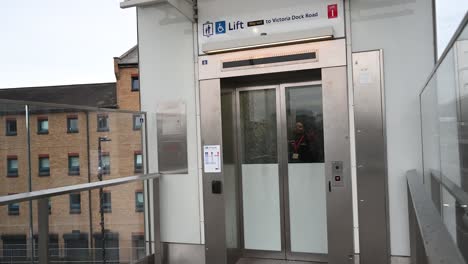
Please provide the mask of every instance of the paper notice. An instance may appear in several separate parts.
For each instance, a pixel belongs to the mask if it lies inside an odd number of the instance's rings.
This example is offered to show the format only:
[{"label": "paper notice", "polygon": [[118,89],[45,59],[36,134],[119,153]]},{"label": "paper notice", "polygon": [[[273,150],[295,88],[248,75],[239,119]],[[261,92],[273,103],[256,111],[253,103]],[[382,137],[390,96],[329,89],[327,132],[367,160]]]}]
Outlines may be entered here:
[{"label": "paper notice", "polygon": [[221,160],[220,145],[205,145],[204,148],[204,172],[207,173],[220,173],[221,171]]}]

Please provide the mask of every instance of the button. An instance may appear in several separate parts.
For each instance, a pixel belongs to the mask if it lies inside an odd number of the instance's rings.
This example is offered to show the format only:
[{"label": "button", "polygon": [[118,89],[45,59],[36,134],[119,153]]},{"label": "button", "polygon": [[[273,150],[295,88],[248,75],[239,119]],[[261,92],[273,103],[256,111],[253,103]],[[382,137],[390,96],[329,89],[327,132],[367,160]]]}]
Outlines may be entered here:
[{"label": "button", "polygon": [[341,182],[341,176],[335,176],[335,181],[339,182],[340,180]]}]

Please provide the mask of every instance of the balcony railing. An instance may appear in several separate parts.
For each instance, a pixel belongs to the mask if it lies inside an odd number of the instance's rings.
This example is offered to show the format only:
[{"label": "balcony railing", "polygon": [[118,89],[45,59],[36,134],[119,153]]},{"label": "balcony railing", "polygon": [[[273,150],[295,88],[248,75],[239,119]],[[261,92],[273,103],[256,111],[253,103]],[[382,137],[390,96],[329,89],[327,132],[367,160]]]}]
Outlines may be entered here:
[{"label": "balcony railing", "polygon": [[[88,229],[81,227],[89,225],[78,218],[75,222],[72,218],[67,222],[60,222],[49,217],[49,199],[59,200],[65,199],[71,194],[80,194],[85,195],[103,188],[109,189],[116,188],[125,189],[131,187],[134,182],[140,183],[158,179],[161,174],[155,173],[136,176],[132,176],[96,182],[23,193],[14,195],[0,197],[0,209],[15,204],[36,201],[35,210],[38,218],[33,217],[33,224],[39,232],[34,238],[32,243],[28,243],[25,235],[22,243],[18,242],[22,239],[17,234],[15,239],[10,235],[12,243],[3,243],[3,250],[0,250],[0,263],[89,263],[134,263],[151,255],[153,246],[148,238],[150,234],[141,232],[143,223],[136,218],[130,223],[128,218],[113,218],[101,223],[108,227],[103,236],[98,231],[89,237]],[[118,203],[114,205],[113,212],[118,212],[124,215],[128,213],[128,203],[123,199]],[[56,234],[63,229],[77,229],[63,235],[64,242],[59,241]],[[132,240],[120,239],[127,233],[135,234]],[[100,210],[86,212],[97,219]]]},{"label": "balcony railing", "polygon": [[152,227],[155,211],[151,210],[153,199],[148,199],[151,190],[158,181],[159,174],[148,174],[146,139],[146,112],[138,112],[67,105],[4,100],[0,101],[0,263],[76,263],[132,263],[151,254],[156,246],[150,242],[156,240],[154,234],[159,226]]},{"label": "balcony railing", "polygon": [[413,263],[450,263],[457,264],[465,263],[468,259],[468,131],[468,12],[459,28],[431,74],[420,94],[421,122],[423,159],[423,174],[419,175],[415,172],[407,173],[411,237],[411,243]]}]

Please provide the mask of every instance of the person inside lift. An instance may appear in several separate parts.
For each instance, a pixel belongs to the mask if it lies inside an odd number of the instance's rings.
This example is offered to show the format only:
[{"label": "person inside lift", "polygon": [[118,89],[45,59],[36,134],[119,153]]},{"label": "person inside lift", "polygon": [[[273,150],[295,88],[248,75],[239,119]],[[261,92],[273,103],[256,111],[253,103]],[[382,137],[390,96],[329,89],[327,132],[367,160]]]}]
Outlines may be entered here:
[{"label": "person inside lift", "polygon": [[289,145],[289,163],[308,163],[312,161],[312,157],[310,147],[310,141],[308,135],[306,135],[304,125],[302,122],[296,122],[296,123],[293,135],[294,138],[290,140]]}]

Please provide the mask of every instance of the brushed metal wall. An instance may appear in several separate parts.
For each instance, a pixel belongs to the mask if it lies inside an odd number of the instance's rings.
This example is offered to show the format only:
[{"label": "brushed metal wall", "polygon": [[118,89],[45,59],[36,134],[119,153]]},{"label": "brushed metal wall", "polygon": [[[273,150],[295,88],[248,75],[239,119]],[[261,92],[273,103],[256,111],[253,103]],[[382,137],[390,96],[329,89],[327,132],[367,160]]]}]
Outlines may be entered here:
[{"label": "brushed metal wall", "polygon": [[357,180],[359,224],[360,252],[361,264],[389,263],[390,259],[389,226],[388,210],[387,163],[385,129],[385,117],[382,60],[382,51],[370,51],[366,52],[353,53],[353,75],[354,91],[356,138]]}]

